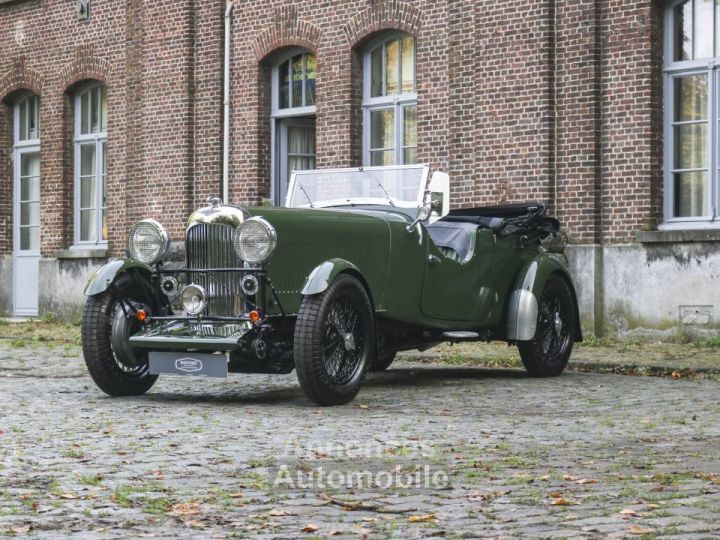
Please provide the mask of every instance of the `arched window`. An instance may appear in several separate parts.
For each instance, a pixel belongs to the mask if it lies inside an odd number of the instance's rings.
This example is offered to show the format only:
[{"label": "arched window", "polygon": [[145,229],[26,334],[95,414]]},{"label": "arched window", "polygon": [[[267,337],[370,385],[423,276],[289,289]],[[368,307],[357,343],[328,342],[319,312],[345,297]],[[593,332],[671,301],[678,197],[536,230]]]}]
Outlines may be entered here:
[{"label": "arched window", "polygon": [[102,244],[107,242],[108,233],[107,226],[106,182],[107,166],[107,88],[96,81],[79,87],[75,97],[75,241],[77,245],[87,244]]},{"label": "arched window", "polygon": [[720,140],[720,110],[718,106],[720,94],[719,60],[720,54],[720,4],[714,0],[685,0],[670,3],[666,12],[665,77],[666,98],[665,113],[665,195],[665,218],[667,223],[680,222],[685,226],[690,222],[707,222],[717,219],[720,197],[718,169],[720,165],[718,147]]},{"label": "arched window", "polygon": [[417,163],[417,107],[415,38],[405,34],[394,34],[372,42],[364,54],[363,71],[364,161],[365,165],[379,165],[412,164]]},{"label": "arched window", "polygon": [[275,204],[279,206],[284,204],[290,177],[293,171],[313,169],[316,163],[316,130],[315,126],[316,100],[316,56],[311,52],[300,49],[292,49],[278,58],[272,69],[272,96],[271,119],[272,141],[272,195]]}]

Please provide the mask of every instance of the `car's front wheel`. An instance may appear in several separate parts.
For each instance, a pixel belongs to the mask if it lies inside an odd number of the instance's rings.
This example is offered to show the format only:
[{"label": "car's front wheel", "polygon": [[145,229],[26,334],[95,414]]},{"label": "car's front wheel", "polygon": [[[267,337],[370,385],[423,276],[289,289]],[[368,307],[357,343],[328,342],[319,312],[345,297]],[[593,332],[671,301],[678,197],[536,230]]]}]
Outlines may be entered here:
[{"label": "car's front wheel", "polygon": [[311,400],[320,405],[338,405],[350,402],[357,394],[375,355],[375,322],[371,302],[363,285],[353,275],[341,274],[323,293],[304,297],[296,323],[294,341],[294,355],[297,374],[302,389]]},{"label": "car's front wheel", "polygon": [[158,377],[149,374],[149,366],[147,353],[135,351],[129,347],[128,338],[140,329],[141,324],[133,314],[128,303],[145,306],[135,284],[128,275],[119,277],[113,287],[100,294],[87,299],[82,321],[82,350],[87,367],[94,381],[101,390],[111,396],[128,396],[145,394],[153,385]]},{"label": "car's front wheel", "polygon": [[576,330],[576,322],[577,318],[575,302],[571,291],[566,281],[555,274],[549,279],[544,288],[539,301],[535,336],[532,340],[517,343],[524,366],[530,375],[537,377],[545,377],[556,376],[562,373],[568,362],[572,351]]}]

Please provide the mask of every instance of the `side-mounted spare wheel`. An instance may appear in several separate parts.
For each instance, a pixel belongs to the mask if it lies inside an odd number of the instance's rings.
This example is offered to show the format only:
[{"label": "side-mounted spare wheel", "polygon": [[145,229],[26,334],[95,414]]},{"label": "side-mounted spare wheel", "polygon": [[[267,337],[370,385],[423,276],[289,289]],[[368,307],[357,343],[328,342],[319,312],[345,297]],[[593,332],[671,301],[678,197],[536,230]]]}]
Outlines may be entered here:
[{"label": "side-mounted spare wheel", "polygon": [[567,281],[557,274],[553,274],[545,285],[538,302],[538,315],[535,335],[532,340],[517,342],[522,361],[529,374],[536,377],[543,377],[556,376],[562,373],[568,363],[572,350],[577,330],[577,317],[575,300]]},{"label": "side-mounted spare wheel", "polygon": [[340,274],[324,292],[304,297],[297,317],[294,340],[294,356],[297,375],[302,389],[311,400],[320,405],[338,405],[350,402],[357,394],[369,368],[375,358],[376,347],[375,336],[375,321],[371,302],[367,292],[359,280],[348,274]]},{"label": "side-mounted spare wheel", "polygon": [[124,311],[120,301],[121,297],[135,306],[146,306],[151,303],[145,297],[150,286],[140,283],[145,277],[136,274],[135,279],[127,273],[117,278],[113,286],[102,293],[88,298],[85,307],[81,327],[83,353],[87,367],[94,381],[101,390],[111,396],[120,396],[141,395],[148,391],[158,378],[148,373],[149,366],[147,353],[130,349],[128,340],[131,335],[139,330],[141,325],[127,305]]}]

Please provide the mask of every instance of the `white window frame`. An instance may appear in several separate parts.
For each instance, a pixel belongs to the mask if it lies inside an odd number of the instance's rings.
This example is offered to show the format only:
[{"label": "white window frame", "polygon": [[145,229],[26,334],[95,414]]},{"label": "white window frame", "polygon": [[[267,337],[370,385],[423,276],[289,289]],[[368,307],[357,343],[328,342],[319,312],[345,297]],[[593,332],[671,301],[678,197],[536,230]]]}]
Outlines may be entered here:
[{"label": "white window frame", "polygon": [[[659,226],[660,230],[720,228],[720,163],[719,159],[720,147],[720,68],[720,51],[715,50],[716,57],[690,60],[674,61],[675,29],[675,8],[685,0],[674,0],[665,7],[664,60],[664,118],[663,122],[664,142],[664,200],[663,205],[664,223]],[[711,213],[706,216],[684,217],[674,217],[675,194],[673,173],[674,169],[674,86],[674,79],[683,76],[706,74],[708,82],[708,109],[707,113],[708,125],[707,144],[708,166],[708,207]],[[713,41],[717,44],[717,34],[720,30],[717,23],[717,17],[713,17]]]},{"label": "white window frame", "polygon": [[[31,92],[25,92],[13,106],[13,151],[12,155],[13,165],[12,185],[13,223],[13,253],[20,251],[26,255],[40,255],[40,247],[36,250],[20,250],[20,199],[18,190],[20,189],[19,181],[22,155],[36,153],[40,155],[41,148],[40,133],[41,128],[40,119],[40,97]],[[37,117],[37,138],[20,140],[20,107],[22,103],[32,99],[36,101]],[[40,163],[40,180],[41,184],[40,189],[42,195],[42,163]],[[40,230],[42,230],[42,206],[40,208]],[[13,295],[15,293],[13,284]]]},{"label": "white window frame", "polygon": [[[102,235],[102,209],[103,191],[102,187],[103,167],[103,152],[107,152],[107,131],[100,131],[93,133],[81,134],[81,100],[83,95],[95,88],[100,88],[102,93],[103,84],[95,81],[80,86],[74,96],[74,244],[71,248],[107,247],[108,243],[107,239],[103,240]],[[89,240],[81,240],[80,198],[81,156],[81,145],[95,142],[95,177],[96,187],[95,191],[96,201],[96,238]],[[101,117],[100,122],[101,129],[103,124]],[[107,128],[107,119],[103,120]]]},{"label": "white window frame", "polygon": [[[364,166],[371,166],[371,141],[370,118],[372,112],[388,109],[394,109],[395,135],[394,145],[395,159],[395,165],[404,165],[404,111],[406,106],[415,106],[417,111],[417,40],[411,35],[404,33],[393,33],[391,34],[384,34],[370,43],[364,51],[363,58],[363,160]],[[405,37],[412,37],[414,38],[414,91],[373,97],[371,95],[372,74],[371,63],[372,52],[378,47],[385,47],[387,43],[395,39],[401,39]],[[386,71],[385,54],[383,54],[382,73],[382,87],[385,88]],[[402,76],[398,82],[400,89],[402,85]],[[398,62],[402,63],[403,58],[399,57]]]},{"label": "white window frame", "polygon": [[[316,115],[316,105],[296,107],[280,108],[279,103],[280,74],[279,69],[284,62],[299,54],[316,54],[304,48],[294,47],[286,51],[276,59],[271,70],[271,161],[270,199],[282,205],[283,201],[277,192],[278,175],[282,173],[278,167],[278,157],[281,151],[281,139],[278,128],[278,120],[286,118],[312,116]],[[303,83],[305,79],[305,64],[303,70]],[[316,103],[317,101],[317,78],[316,80]],[[292,99],[289,95],[289,103],[292,103]],[[303,84],[302,88],[305,93],[305,85]]]}]

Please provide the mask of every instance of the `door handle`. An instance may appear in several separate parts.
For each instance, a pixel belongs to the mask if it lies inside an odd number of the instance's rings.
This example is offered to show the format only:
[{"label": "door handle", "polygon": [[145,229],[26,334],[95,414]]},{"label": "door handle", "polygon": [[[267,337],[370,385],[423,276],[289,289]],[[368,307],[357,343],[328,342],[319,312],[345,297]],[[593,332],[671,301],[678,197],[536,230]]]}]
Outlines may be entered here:
[{"label": "door handle", "polygon": [[429,255],[428,260],[429,263],[432,264],[436,264],[440,262],[440,260],[437,256],[433,255]]}]

